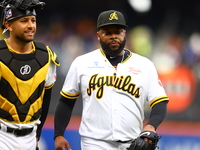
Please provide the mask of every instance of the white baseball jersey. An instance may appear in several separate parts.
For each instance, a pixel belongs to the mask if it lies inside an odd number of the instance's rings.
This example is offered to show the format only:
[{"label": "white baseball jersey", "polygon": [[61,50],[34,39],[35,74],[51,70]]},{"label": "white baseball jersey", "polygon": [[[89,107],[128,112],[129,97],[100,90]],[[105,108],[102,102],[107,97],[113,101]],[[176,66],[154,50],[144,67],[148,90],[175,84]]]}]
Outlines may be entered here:
[{"label": "white baseball jersey", "polygon": [[81,92],[83,103],[82,119],[79,131],[81,136],[104,140],[117,141],[119,140],[124,141],[136,138],[139,134],[143,126],[144,112],[144,107],[145,101],[148,101],[151,107],[160,102],[168,99],[159,79],[158,78],[157,72],[152,62],[147,58],[131,52],[130,56],[125,60],[117,65],[117,69],[114,68],[108,60],[102,50],[98,49],[78,57],[74,60],[70,68],[61,92],[61,94],[67,98],[77,98]]}]

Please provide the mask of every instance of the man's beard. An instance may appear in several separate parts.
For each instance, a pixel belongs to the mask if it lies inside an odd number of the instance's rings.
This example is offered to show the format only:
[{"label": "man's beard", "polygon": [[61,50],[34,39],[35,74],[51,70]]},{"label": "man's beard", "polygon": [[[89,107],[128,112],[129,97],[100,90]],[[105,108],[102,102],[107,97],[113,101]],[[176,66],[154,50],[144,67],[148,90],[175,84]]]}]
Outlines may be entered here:
[{"label": "man's beard", "polygon": [[109,44],[107,44],[100,39],[100,44],[103,50],[104,52],[105,50],[105,53],[111,56],[115,56],[121,53],[121,52],[124,48],[126,43],[126,38],[125,37],[123,41],[122,42],[122,43],[117,42],[120,44],[119,48],[115,50],[111,50],[109,47]]},{"label": "man's beard", "polygon": [[32,41],[33,41],[33,37],[31,38],[27,38],[23,36],[16,36],[16,40],[17,39],[22,42],[24,43],[28,43]]}]

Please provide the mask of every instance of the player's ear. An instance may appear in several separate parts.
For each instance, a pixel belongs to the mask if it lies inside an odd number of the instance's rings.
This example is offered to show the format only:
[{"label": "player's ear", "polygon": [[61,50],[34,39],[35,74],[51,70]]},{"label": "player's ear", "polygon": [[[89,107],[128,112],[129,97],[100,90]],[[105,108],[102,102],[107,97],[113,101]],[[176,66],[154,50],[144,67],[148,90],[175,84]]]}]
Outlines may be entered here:
[{"label": "player's ear", "polygon": [[6,27],[9,31],[11,28],[11,23],[9,22],[5,22],[4,27],[5,25],[5,29]]},{"label": "player's ear", "polygon": [[96,34],[98,40],[100,40],[99,33],[98,31]]}]

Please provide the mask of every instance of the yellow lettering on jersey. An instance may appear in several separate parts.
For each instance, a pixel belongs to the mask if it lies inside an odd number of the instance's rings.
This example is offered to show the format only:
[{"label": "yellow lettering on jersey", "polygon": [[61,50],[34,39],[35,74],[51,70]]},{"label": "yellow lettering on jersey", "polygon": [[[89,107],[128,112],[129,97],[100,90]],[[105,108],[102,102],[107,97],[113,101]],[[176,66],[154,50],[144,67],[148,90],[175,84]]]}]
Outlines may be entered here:
[{"label": "yellow lettering on jersey", "polygon": [[138,98],[140,97],[139,90],[140,92],[140,88],[138,87],[133,94],[134,94],[135,97]]},{"label": "yellow lettering on jersey", "polygon": [[139,98],[140,96],[140,87],[137,87],[136,89],[136,85],[132,83],[130,83],[131,81],[131,76],[125,76],[127,77],[122,76],[118,78],[117,78],[115,73],[114,72],[113,76],[104,76],[98,77],[98,74],[93,75],[90,80],[88,85],[87,92],[88,95],[91,96],[93,90],[94,92],[97,88],[97,92],[96,96],[98,99],[102,98],[104,90],[104,85],[110,87],[112,87],[111,86],[115,88],[123,91],[135,97],[135,98]]},{"label": "yellow lettering on jersey", "polygon": [[94,92],[95,88],[95,84],[96,76],[99,74],[96,74],[92,76],[89,82],[89,84],[87,89],[87,93],[90,97],[91,95],[93,90]]},{"label": "yellow lettering on jersey", "polygon": [[97,97],[100,98],[102,97],[104,89],[103,89],[105,82],[104,81],[104,77],[99,77],[97,83],[97,87],[99,88],[97,92]]},{"label": "yellow lettering on jersey", "polygon": [[112,19],[118,20],[118,14],[117,16],[116,12],[115,12],[110,15],[109,20],[114,20]]}]

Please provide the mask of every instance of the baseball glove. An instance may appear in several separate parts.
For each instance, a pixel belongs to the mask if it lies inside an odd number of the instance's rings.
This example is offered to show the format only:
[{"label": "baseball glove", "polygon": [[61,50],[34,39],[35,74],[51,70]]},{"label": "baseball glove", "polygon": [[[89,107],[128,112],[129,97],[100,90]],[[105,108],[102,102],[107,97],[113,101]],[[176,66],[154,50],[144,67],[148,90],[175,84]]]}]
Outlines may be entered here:
[{"label": "baseball glove", "polygon": [[[158,136],[158,134],[157,133],[150,131],[143,131],[135,140],[131,142],[131,145],[126,149],[129,150],[154,150],[158,147],[157,144],[159,140],[162,137]],[[152,141],[152,143],[145,141],[144,138],[147,138]]]}]

